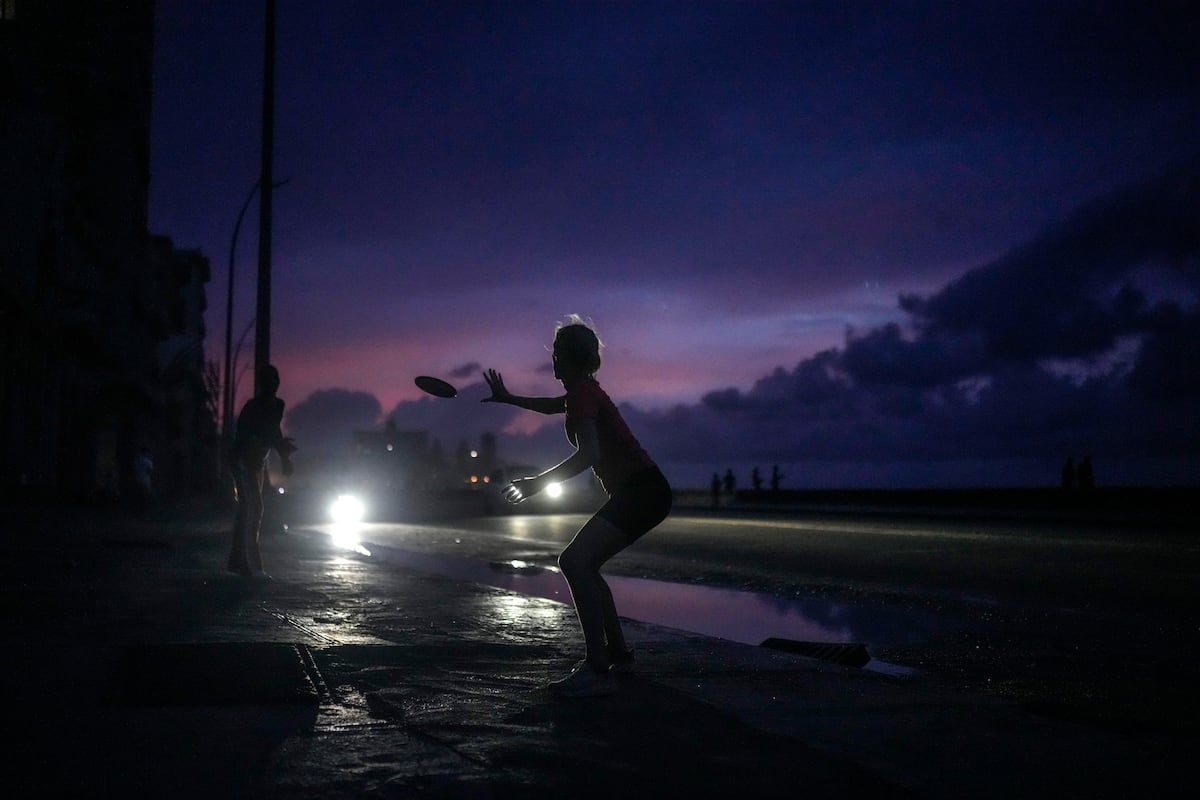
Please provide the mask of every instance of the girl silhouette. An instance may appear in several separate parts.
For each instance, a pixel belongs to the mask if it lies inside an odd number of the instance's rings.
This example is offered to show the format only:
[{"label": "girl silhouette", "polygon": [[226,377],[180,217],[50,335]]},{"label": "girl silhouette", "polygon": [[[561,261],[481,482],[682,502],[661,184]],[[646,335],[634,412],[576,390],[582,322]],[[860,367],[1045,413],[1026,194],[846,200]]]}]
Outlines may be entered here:
[{"label": "girl silhouette", "polygon": [[615,405],[593,376],[599,368],[601,343],[593,329],[574,314],[557,327],[553,345],[553,376],[562,383],[566,394],[556,397],[525,397],[509,393],[499,372],[489,368],[484,374],[492,395],[483,401],[505,403],[543,414],[565,414],[566,435],[576,450],[561,463],[537,475],[515,480],[502,491],[507,501],[517,503],[544,490],[549,484],[563,481],[591,468],[610,498],[580,530],[559,556],[558,564],[569,586],[585,642],[585,656],[565,677],[551,682],[548,688],[561,696],[578,697],[608,694],[616,689],[611,673],[631,670],[634,656],[626,644],[612,594],[599,570],[606,562],[664,520],[672,507],[672,491],[661,471],[631,433]]}]

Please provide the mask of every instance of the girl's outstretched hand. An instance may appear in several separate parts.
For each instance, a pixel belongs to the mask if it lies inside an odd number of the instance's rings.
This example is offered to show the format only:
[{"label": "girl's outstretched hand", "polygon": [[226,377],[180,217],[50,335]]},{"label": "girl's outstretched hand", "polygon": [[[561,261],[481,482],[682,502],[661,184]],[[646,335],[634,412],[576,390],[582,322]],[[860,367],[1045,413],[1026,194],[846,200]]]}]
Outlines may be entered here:
[{"label": "girl's outstretched hand", "polygon": [[492,393],[490,397],[485,398],[480,402],[511,402],[512,395],[505,386],[501,374],[493,369],[489,369],[482,374]]},{"label": "girl's outstretched hand", "polygon": [[528,477],[514,480],[503,489],[502,494],[505,500],[514,505],[540,492],[543,487],[540,480],[536,477]]}]

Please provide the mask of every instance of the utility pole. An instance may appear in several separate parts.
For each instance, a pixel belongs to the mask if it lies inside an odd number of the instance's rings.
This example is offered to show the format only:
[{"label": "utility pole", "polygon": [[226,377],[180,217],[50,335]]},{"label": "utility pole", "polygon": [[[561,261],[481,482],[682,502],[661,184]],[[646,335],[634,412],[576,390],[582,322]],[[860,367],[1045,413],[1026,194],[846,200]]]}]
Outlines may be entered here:
[{"label": "utility pole", "polygon": [[265,18],[261,141],[260,204],[259,247],[255,355],[255,393],[259,391],[258,375],[263,367],[270,363],[271,289],[271,229],[273,185],[274,80],[275,44],[275,0],[265,0]]}]

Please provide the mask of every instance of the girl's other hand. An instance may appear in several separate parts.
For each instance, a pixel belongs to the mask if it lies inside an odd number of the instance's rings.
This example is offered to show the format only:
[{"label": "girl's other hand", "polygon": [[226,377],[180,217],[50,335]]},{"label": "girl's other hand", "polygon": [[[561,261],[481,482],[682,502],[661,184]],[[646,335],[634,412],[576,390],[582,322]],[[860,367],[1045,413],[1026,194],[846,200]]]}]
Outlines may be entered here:
[{"label": "girl's other hand", "polygon": [[492,393],[490,397],[485,398],[480,402],[510,402],[512,395],[505,386],[501,374],[493,369],[489,369],[482,374]]}]

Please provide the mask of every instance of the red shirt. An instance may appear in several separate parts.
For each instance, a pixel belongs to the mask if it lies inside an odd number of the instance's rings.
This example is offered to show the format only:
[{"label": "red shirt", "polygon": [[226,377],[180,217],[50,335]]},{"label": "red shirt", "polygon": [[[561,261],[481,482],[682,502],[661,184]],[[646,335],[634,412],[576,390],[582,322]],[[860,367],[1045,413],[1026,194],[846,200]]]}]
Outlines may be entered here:
[{"label": "red shirt", "polygon": [[565,398],[565,424],[567,436],[573,445],[577,445],[576,426],[578,419],[595,419],[600,452],[593,470],[605,490],[610,496],[625,483],[627,479],[640,470],[656,465],[642,447],[627,426],[613,402],[593,377],[579,379],[568,389]]}]

